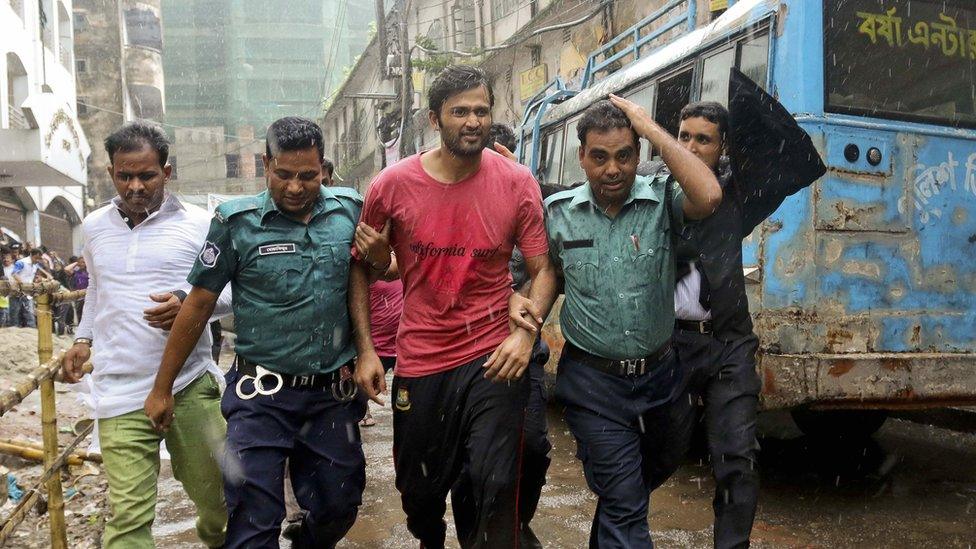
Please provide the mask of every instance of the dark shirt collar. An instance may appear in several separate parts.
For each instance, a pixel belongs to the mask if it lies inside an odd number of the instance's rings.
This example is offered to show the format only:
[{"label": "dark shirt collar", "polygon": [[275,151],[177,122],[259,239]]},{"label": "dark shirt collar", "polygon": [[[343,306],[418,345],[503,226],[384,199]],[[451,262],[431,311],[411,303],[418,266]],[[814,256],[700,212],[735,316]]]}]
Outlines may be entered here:
[{"label": "dark shirt collar", "polygon": [[[648,200],[660,203],[661,199],[658,193],[650,184],[653,178],[644,176],[637,175],[629,196],[623,204],[625,206],[636,200]],[[578,187],[569,207],[575,207],[581,204],[590,203],[599,208],[599,206],[594,197],[589,181]]]},{"label": "dark shirt collar", "polygon": [[[326,185],[320,187],[319,196],[314,205],[310,221],[319,215],[323,215],[340,208],[341,204],[334,194]],[[270,191],[264,191],[265,196],[263,204],[261,208],[261,216],[262,222],[268,219],[271,214],[285,215],[279,209],[271,196]]]}]

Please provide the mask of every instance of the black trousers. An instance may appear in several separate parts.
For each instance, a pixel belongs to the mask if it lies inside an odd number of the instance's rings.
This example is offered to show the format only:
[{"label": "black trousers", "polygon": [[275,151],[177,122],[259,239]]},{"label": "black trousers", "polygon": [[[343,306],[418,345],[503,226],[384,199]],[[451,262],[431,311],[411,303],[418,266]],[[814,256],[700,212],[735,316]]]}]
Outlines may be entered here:
[{"label": "black trousers", "polygon": [[577,443],[577,457],[581,460],[588,487],[599,497],[588,542],[591,549],[644,549],[653,547],[648,524],[649,496],[661,472],[660,457],[667,439],[666,435],[670,417],[669,410],[678,387],[677,364],[672,351],[642,375],[619,376],[603,372],[576,360],[564,352],[560,358],[555,389],[556,401],[563,406],[566,421]]},{"label": "black trousers", "polygon": [[519,535],[519,520],[517,508],[521,451],[523,443],[523,421],[529,390],[528,378],[508,383],[497,383],[483,378],[486,356],[444,372],[416,378],[394,377],[393,388],[394,420],[394,461],[396,472],[396,486],[400,493],[409,531],[422,542],[426,549],[444,547],[446,532],[444,518],[447,494],[459,480],[470,487],[470,496],[453,506],[457,536],[462,547],[493,548],[517,547]]},{"label": "black trousers", "polygon": [[[549,359],[550,353],[548,345],[539,337],[535,343],[526,375],[529,379],[530,389],[524,422],[523,439],[523,449],[519,475],[518,512],[520,531],[519,549],[540,549],[544,546],[530,527],[530,523],[536,511],[551,460],[549,456],[552,446],[547,435],[547,420],[546,416],[548,395],[545,385],[545,365]],[[452,508],[465,510],[473,499],[468,475],[462,472],[457,483],[451,488]]]},{"label": "black trousers", "polygon": [[664,449],[657,485],[663,482],[679,465],[689,448],[696,423],[704,420],[709,454],[716,485],[713,507],[715,518],[713,530],[715,548],[748,548],[759,496],[758,445],[756,437],[756,417],[761,383],[756,372],[755,354],[758,346],[758,339],[753,335],[726,342],[716,339],[712,335],[675,329],[674,341],[680,367],[686,383],[685,394],[677,399],[671,409],[671,422],[668,428],[668,441]]}]

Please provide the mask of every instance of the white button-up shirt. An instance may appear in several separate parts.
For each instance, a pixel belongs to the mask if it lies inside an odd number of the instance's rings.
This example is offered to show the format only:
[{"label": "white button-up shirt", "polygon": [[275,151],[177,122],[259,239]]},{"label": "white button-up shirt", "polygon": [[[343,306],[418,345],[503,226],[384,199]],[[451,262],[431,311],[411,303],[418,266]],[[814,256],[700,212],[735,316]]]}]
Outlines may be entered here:
[{"label": "white button-up shirt", "polygon": [[[168,195],[158,210],[137,226],[130,229],[118,209],[119,199],[89,214],[82,223],[84,243],[83,252],[90,274],[82,320],[76,331],[77,337],[92,338],[93,391],[96,418],[109,418],[141,409],[153,385],[169,332],[148,326],[142,311],[160,305],[148,296],[177,290],[190,291],[186,278],[205,241],[212,216],[199,207],[182,204],[174,195]],[[211,356],[212,339],[209,330],[204,331],[174,383],[174,394],[208,371],[221,375]],[[231,313],[230,284],[218,299],[215,317]]]},{"label": "white button-up shirt", "polygon": [[674,294],[675,317],[679,320],[703,321],[712,320],[710,311],[703,308],[700,302],[701,275],[698,270],[696,262],[690,262],[690,272],[677,282]]}]

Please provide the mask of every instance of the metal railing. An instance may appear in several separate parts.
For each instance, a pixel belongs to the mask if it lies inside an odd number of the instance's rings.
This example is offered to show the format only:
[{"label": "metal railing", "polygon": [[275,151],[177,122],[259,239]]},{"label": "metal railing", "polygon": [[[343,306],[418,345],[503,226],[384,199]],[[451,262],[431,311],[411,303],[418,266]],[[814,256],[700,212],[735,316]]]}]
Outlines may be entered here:
[{"label": "metal railing", "polygon": [[[627,57],[632,57],[631,62],[635,61],[648,54],[655,49],[650,47],[653,41],[675,28],[684,25],[688,31],[694,30],[696,25],[697,5],[696,0],[671,0],[660,8],[621,33],[589,55],[581,85],[582,90],[591,85],[599,72],[614,72],[619,64]],[[647,32],[643,31],[656,23],[660,24]],[[685,9],[679,11],[683,4]]]},{"label": "metal railing", "polygon": [[51,547],[55,549],[67,549],[64,503],[60,471],[69,461],[75,448],[93,430],[93,422],[59,453],[54,382],[60,371],[64,353],[52,357],[53,347],[53,330],[52,305],[71,302],[84,298],[85,290],[63,291],[57,282],[44,282],[32,284],[20,284],[5,280],[0,282],[0,295],[15,297],[30,295],[36,298],[39,367],[31,372],[24,381],[10,388],[0,391],[0,418],[40,387],[44,471],[36,485],[27,491],[10,516],[0,521],[0,546],[4,546],[14,529],[22,522],[41,496],[41,487],[46,485],[48,496],[47,509],[50,519]]}]

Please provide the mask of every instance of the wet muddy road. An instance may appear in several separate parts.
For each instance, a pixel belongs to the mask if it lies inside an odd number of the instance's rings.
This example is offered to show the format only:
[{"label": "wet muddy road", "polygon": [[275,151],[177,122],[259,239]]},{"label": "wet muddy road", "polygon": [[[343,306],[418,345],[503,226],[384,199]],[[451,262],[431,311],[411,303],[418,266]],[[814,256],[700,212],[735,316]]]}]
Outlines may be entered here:
[{"label": "wet muddy road", "polygon": [[[959,432],[891,418],[870,443],[852,448],[828,447],[802,437],[785,414],[764,414],[762,446],[762,493],[753,538],[756,547],[971,547],[976,544],[976,434]],[[557,410],[550,410],[550,434],[554,445],[553,462],[533,526],[548,548],[584,548],[595,501],[585,486],[572,439]],[[359,519],[341,548],[400,548],[417,546],[405,527],[394,482],[391,453],[392,417],[390,408],[372,408],[377,425],[362,431],[368,463],[367,487]],[[652,498],[650,521],[658,547],[710,547],[712,483],[708,467],[695,461],[684,466]],[[160,487],[159,519],[155,529],[160,547],[193,547],[191,512],[171,476]],[[449,547],[457,547],[452,529],[449,525]]]}]

